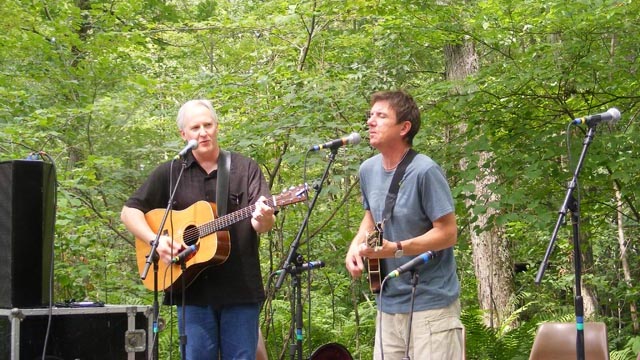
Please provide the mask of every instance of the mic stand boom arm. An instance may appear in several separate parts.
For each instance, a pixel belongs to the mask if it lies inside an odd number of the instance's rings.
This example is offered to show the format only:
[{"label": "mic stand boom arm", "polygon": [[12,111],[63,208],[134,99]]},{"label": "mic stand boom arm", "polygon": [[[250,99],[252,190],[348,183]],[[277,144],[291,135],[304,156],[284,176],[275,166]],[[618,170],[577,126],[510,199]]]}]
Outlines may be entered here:
[{"label": "mic stand boom arm", "polygon": [[574,173],[572,180],[568,186],[567,192],[562,206],[559,211],[559,216],[556,224],[549,244],[535,280],[535,284],[539,285],[541,281],[548,263],[549,258],[553,250],[559,228],[563,223],[568,210],[571,210],[571,216],[573,235],[575,293],[574,302],[576,321],[576,352],[578,360],[585,360],[584,339],[584,309],[583,298],[581,292],[581,274],[582,268],[580,246],[580,233],[579,229],[580,219],[580,206],[579,201],[572,195],[578,183],[578,177],[583,165],[587,150],[592,141],[595,134],[595,126],[589,128],[583,142],[583,148]]},{"label": "mic stand boom arm", "polygon": [[294,287],[296,305],[294,310],[292,305],[292,325],[296,323],[296,344],[292,346],[290,353],[291,359],[295,359],[296,352],[298,360],[302,360],[302,316],[301,287],[299,271],[290,271],[302,265],[302,258],[297,252],[301,238],[308,224],[311,213],[314,208],[322,189],[322,185],[328,176],[329,170],[335,159],[337,152],[337,147],[330,151],[329,160],[320,183],[315,188],[316,192],[301,226],[294,240],[290,246],[289,252],[281,270],[279,277],[275,284],[275,292],[280,289],[287,273],[291,273]]}]

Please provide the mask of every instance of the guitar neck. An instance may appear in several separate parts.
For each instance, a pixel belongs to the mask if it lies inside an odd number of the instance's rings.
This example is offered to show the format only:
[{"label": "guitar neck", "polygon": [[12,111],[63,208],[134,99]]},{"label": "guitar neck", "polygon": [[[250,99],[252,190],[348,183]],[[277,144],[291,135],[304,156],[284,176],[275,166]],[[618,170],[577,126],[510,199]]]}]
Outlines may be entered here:
[{"label": "guitar neck", "polygon": [[[254,204],[249,206],[233,212],[222,216],[202,225],[198,226],[200,237],[203,237],[224,229],[238,222],[251,216],[256,209],[256,205]],[[273,196],[265,201],[266,205],[271,207],[275,207],[275,201]]]}]

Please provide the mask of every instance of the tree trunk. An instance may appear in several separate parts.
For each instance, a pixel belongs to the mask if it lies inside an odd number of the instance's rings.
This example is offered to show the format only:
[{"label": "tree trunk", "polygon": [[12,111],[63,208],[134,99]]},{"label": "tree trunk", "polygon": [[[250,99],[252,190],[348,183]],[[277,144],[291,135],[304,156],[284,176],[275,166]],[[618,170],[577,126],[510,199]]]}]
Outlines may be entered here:
[{"label": "tree trunk", "polygon": [[[620,258],[625,282],[626,282],[629,287],[633,287],[631,271],[628,260],[627,250],[627,246],[623,224],[624,215],[623,214],[623,204],[624,204],[621,193],[617,183],[614,181],[614,190],[617,203],[617,217],[618,239],[620,250]],[[635,333],[638,333],[639,328],[637,310],[635,302],[630,302],[630,310],[633,328]]]},{"label": "tree trunk", "polygon": [[[494,208],[487,206],[485,212],[478,214],[470,214],[470,218],[477,216],[475,221],[471,225],[472,230],[470,236],[473,252],[474,269],[477,280],[479,305],[481,309],[485,311],[485,325],[496,328],[500,327],[510,312],[510,299],[513,293],[513,267],[507,241],[502,227],[494,223],[493,218],[499,213]],[[445,62],[445,72],[448,80],[461,80],[478,71],[478,61],[472,41],[465,40],[460,44],[451,44],[444,47]],[[467,208],[471,209],[477,201],[487,205],[499,200],[498,196],[489,189],[488,185],[498,181],[491,166],[492,152],[482,152],[478,161],[478,169],[486,169],[479,173],[474,181],[474,201],[470,200],[466,201]],[[461,168],[466,169],[469,165],[466,160],[461,160]],[[466,125],[462,124],[459,129],[463,134],[466,129]],[[460,93],[464,89],[455,89]],[[485,164],[491,165],[485,168]]]},{"label": "tree trunk", "polygon": [[[470,237],[472,245],[474,266],[477,283],[478,298],[481,309],[485,311],[485,325],[495,328],[501,327],[511,311],[510,300],[513,293],[513,266],[507,240],[504,236],[504,229],[493,222],[493,218],[498,215],[498,211],[491,207],[487,207],[485,212],[477,215],[476,221],[472,223]],[[492,192],[487,186],[497,181],[496,176],[492,174],[492,166],[478,176],[474,182],[475,188],[474,193],[476,201],[467,200],[467,207],[471,208],[481,202],[489,204],[498,200],[498,196]],[[484,151],[480,156],[479,162],[489,161],[491,154]],[[469,214],[473,216],[477,214]]]}]

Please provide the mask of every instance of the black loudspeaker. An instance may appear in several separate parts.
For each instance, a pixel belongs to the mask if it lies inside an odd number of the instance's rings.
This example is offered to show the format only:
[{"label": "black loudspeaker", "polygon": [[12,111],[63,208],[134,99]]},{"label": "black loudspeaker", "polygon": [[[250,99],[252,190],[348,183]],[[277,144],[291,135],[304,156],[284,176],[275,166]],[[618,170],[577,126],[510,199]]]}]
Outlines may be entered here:
[{"label": "black loudspeaker", "polygon": [[54,233],[55,203],[55,170],[52,164],[41,161],[21,160],[0,162],[0,249],[0,308],[27,307],[39,307],[48,304],[51,281],[52,250]]}]

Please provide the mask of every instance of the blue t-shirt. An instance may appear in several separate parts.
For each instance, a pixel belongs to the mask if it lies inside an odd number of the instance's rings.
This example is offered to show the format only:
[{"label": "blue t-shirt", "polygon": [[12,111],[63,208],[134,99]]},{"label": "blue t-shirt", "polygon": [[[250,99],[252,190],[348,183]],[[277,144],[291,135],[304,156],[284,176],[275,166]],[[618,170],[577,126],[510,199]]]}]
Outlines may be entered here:
[{"label": "blue t-shirt", "polygon": [[[450,189],[442,169],[429,156],[418,154],[407,167],[399,189],[397,199],[390,219],[384,221],[384,239],[396,242],[419,236],[433,228],[432,221],[455,211]],[[437,252],[437,256],[426,263],[416,268],[419,278],[414,301],[414,311],[442,308],[447,306],[459,297],[459,282],[456,271],[456,264],[452,247]],[[378,154],[361,163],[359,174],[364,209],[369,210],[376,222],[381,221],[389,186],[395,171],[385,171],[382,164],[382,156]],[[406,272],[398,277],[386,280],[382,293],[377,298],[379,307],[386,313],[406,313],[410,312],[411,288],[411,272]],[[391,258],[381,259],[381,269],[384,276],[416,256],[405,256],[399,259]]]}]

